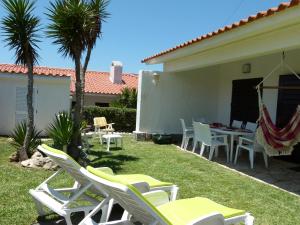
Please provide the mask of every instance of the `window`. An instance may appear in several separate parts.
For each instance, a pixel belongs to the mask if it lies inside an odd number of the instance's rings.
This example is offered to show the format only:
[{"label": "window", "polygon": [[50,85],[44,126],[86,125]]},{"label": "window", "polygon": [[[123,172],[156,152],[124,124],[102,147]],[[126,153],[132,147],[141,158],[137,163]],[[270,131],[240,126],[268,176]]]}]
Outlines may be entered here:
[{"label": "window", "polygon": [[94,104],[97,106],[100,107],[109,107],[109,103],[100,103],[98,102]]}]

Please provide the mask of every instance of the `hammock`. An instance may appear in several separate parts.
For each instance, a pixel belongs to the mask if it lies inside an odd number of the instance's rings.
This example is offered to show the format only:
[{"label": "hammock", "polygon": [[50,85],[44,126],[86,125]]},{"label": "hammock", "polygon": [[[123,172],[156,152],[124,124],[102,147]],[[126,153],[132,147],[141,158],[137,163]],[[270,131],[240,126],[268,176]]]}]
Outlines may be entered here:
[{"label": "hammock", "polygon": [[[258,96],[259,100],[259,105],[260,115],[258,120],[259,126],[256,132],[256,141],[265,149],[266,153],[270,156],[286,155],[290,155],[294,149],[294,147],[300,140],[300,108],[299,104],[296,111],[288,123],[285,127],[281,129],[276,127],[272,121],[269,113],[267,109],[262,100],[261,91],[260,92],[261,87],[260,86],[274,71],[278,69],[278,65],[264,80],[257,85]],[[284,66],[288,68],[298,79],[300,79],[299,75],[294,72],[287,64],[284,64],[284,52],[280,66]]]},{"label": "hammock", "polygon": [[256,139],[259,144],[263,146],[266,152],[269,156],[290,155],[294,148],[293,148],[300,140],[300,106],[298,106],[296,111],[293,116],[289,122],[284,128],[280,129],[275,126],[271,119],[268,111],[265,105],[262,103],[260,111],[261,115],[258,121],[259,122],[259,126],[256,132]]}]

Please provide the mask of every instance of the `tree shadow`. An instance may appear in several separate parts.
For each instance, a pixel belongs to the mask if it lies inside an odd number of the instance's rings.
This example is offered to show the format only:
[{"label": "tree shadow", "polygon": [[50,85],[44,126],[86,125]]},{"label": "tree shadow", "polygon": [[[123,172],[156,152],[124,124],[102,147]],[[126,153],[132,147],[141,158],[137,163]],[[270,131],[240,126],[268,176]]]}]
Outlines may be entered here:
[{"label": "tree shadow", "polygon": [[123,166],[125,162],[131,161],[135,161],[140,159],[134,156],[122,154],[114,154],[111,152],[102,151],[98,151],[90,150],[89,153],[89,155],[91,155],[95,157],[94,159],[90,160],[90,165],[94,167],[108,167],[112,169],[115,172],[122,170],[122,164]]}]

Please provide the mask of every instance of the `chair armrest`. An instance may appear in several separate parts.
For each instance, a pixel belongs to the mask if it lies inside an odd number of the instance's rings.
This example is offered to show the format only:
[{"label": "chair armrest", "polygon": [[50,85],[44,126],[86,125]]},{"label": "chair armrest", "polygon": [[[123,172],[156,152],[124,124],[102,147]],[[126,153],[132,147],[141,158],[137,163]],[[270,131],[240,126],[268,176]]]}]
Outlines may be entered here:
[{"label": "chair armrest", "polygon": [[143,196],[155,206],[159,206],[168,203],[170,201],[169,198],[169,196],[167,192],[160,190],[155,190],[157,191],[152,191],[144,193],[143,192]]},{"label": "chair armrest", "polygon": [[98,167],[100,168],[96,168],[96,169],[101,171],[110,175],[114,175],[113,170],[111,168],[107,167]]},{"label": "chair armrest", "polygon": [[243,143],[243,142],[247,144],[247,143],[250,144],[254,143],[254,140],[253,140],[249,138],[243,137],[239,137],[239,145],[242,145]]},{"label": "chair armrest", "polygon": [[137,182],[135,183],[131,183],[131,185],[132,185],[136,188],[142,193],[148,192],[150,191],[150,187],[148,183],[146,182]]}]

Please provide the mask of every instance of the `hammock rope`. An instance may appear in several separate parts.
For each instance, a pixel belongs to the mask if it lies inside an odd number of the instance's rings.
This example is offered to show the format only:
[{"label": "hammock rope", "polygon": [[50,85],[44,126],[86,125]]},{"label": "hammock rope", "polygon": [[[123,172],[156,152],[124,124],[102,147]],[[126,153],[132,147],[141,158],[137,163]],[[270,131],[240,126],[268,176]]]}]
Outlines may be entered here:
[{"label": "hammock rope", "polygon": [[288,69],[299,79],[300,79],[299,75],[287,64],[283,61],[285,57],[283,52],[281,63],[275,67],[256,87],[258,93],[259,111],[260,113],[258,121],[259,126],[256,132],[256,142],[263,146],[266,152],[269,156],[290,155],[294,149],[294,147],[300,140],[300,105],[298,105],[296,111],[288,123],[284,128],[279,128],[274,124],[266,107],[263,101],[261,93],[261,86],[275,71],[284,66]]}]

